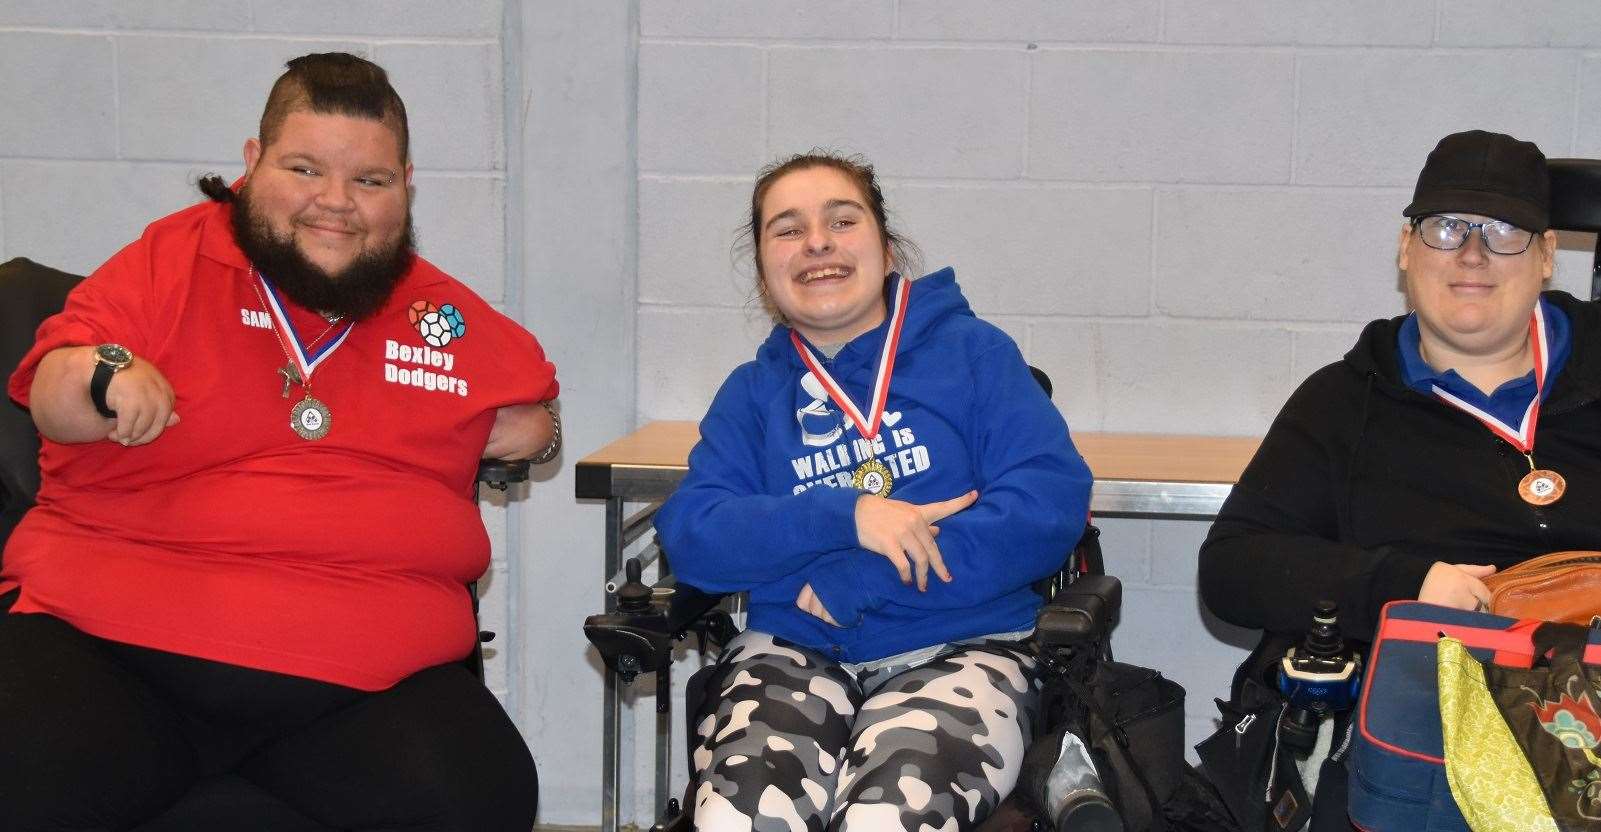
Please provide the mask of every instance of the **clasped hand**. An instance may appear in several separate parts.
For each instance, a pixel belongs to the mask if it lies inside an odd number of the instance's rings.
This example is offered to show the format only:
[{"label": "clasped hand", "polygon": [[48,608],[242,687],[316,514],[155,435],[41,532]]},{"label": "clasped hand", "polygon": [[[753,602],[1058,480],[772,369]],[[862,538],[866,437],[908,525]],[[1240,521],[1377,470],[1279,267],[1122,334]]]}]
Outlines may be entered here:
[{"label": "clasped hand", "polygon": [[1464,610],[1487,610],[1491,596],[1490,591],[1482,580],[1497,572],[1496,567],[1489,565],[1457,564],[1435,562],[1427,573],[1418,593],[1418,601]]},{"label": "clasped hand", "polygon": [[106,406],[117,414],[106,438],[125,446],[143,445],[154,441],[166,429],[178,423],[179,417],[175,410],[175,394],[171,385],[161,372],[150,362],[136,358],[133,363],[113,376],[106,389]]},{"label": "clasped hand", "polygon": [[[926,591],[930,570],[947,584],[953,580],[935,540],[940,531],[935,523],[968,508],[978,500],[978,491],[972,490],[958,497],[934,503],[917,504],[865,494],[856,499],[855,522],[859,546],[884,557],[893,564],[903,583],[910,585],[915,581],[919,591]],[[798,607],[833,625],[838,626],[807,583],[795,599]]]}]

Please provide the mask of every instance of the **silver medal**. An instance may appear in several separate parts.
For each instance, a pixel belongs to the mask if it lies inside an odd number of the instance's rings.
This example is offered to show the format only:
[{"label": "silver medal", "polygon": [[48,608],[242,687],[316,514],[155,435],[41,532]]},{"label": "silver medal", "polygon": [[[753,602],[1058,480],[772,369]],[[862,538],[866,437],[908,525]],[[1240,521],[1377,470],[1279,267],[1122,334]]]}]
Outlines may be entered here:
[{"label": "silver medal", "polygon": [[292,409],[290,417],[290,427],[301,437],[308,440],[319,440],[328,434],[331,422],[331,414],[326,405],[319,400],[308,395]]}]

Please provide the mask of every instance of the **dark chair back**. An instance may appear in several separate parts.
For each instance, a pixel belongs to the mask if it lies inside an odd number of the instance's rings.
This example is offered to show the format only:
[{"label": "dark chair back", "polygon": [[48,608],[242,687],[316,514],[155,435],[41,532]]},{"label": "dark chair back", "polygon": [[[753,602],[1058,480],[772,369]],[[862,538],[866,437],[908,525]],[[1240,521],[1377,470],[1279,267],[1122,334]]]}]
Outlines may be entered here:
[{"label": "dark chair back", "polygon": [[[1549,172],[1552,228],[1566,231],[1601,232],[1601,159],[1549,159],[1548,164]],[[1598,238],[1592,269],[1591,300],[1601,299],[1601,238]]]},{"label": "dark chair back", "polygon": [[[68,293],[83,277],[52,269],[21,257],[0,264],[0,368],[7,379],[34,342],[35,332],[43,320],[61,310]],[[25,512],[33,505],[40,483],[38,460],[40,445],[36,429],[28,412],[13,402],[7,401],[0,407],[0,550]]]}]

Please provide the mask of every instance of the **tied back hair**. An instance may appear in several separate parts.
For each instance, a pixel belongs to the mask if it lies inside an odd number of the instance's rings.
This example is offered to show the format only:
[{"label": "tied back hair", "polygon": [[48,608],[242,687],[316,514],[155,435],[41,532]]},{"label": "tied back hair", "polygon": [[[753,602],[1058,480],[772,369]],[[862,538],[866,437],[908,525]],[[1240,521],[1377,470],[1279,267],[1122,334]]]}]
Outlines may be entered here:
[{"label": "tied back hair", "polygon": [[200,177],[197,183],[198,189],[207,197],[215,202],[232,203],[236,200],[237,196],[222,177],[215,173],[209,173]]}]

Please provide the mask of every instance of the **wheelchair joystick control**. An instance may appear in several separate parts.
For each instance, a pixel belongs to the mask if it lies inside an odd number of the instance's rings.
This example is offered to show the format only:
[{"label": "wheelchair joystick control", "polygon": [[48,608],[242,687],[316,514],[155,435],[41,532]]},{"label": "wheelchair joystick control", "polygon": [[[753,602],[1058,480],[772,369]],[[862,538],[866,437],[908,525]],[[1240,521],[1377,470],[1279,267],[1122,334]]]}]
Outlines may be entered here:
[{"label": "wheelchair joystick control", "polygon": [[1290,648],[1280,663],[1278,678],[1279,691],[1288,699],[1288,706],[1279,725],[1280,738],[1287,747],[1304,756],[1310,752],[1316,743],[1320,725],[1325,718],[1350,710],[1359,695],[1362,665],[1361,658],[1346,642],[1338,624],[1338,605],[1332,601],[1324,600],[1315,603],[1311,626],[1301,644]]},{"label": "wheelchair joystick control", "polygon": [[638,558],[629,558],[625,564],[626,581],[617,591],[617,610],[622,613],[633,614],[650,612],[652,593],[652,589],[641,581],[642,568]]}]

